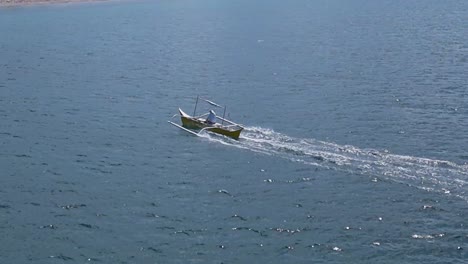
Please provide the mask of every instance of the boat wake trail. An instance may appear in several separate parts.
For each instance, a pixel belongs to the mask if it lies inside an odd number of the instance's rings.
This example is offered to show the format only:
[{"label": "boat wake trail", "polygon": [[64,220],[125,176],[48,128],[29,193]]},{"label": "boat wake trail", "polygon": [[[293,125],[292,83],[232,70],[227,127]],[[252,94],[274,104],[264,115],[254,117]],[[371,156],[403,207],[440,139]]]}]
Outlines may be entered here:
[{"label": "boat wake trail", "polygon": [[362,149],[348,145],[343,145],[311,139],[295,138],[268,129],[257,127],[246,127],[243,132],[239,141],[229,139],[222,137],[208,137],[212,140],[228,145],[249,150],[268,155],[272,155],[288,159],[293,161],[329,169],[351,172],[410,185],[421,189],[454,195],[468,201],[468,165],[461,165],[448,161],[391,154],[386,151],[381,151],[370,149]]}]

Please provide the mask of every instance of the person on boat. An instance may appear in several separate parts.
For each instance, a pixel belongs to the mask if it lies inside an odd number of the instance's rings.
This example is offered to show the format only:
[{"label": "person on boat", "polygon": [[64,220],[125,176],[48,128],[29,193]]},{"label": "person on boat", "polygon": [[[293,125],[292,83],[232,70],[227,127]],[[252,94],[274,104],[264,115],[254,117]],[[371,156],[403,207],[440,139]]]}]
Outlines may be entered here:
[{"label": "person on boat", "polygon": [[216,122],[216,115],[214,111],[212,110],[210,110],[209,113],[208,117],[206,119],[206,123],[211,124],[215,124]]}]

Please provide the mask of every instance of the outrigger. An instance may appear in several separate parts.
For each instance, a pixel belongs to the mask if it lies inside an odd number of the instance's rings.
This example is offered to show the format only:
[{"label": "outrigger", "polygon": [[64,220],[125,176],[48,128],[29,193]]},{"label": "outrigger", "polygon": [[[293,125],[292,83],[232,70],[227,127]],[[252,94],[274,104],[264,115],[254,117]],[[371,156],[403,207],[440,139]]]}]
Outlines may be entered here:
[{"label": "outrigger", "polygon": [[[182,125],[177,124],[171,121],[167,121],[171,124],[191,134],[199,136],[203,131],[207,131],[223,135],[237,140],[240,136],[240,134],[244,127],[225,118],[226,106],[222,106],[211,101],[206,99],[201,98],[197,96],[193,116],[189,115],[179,108],[179,115],[182,121]],[[202,100],[213,106],[224,109],[222,117],[216,115],[211,110],[210,113],[206,113],[201,115],[196,116],[196,111],[199,100]],[[209,116],[211,112],[214,114],[214,118],[221,120],[221,123],[217,122],[212,122],[206,117]],[[173,116],[174,118],[177,114]]]}]

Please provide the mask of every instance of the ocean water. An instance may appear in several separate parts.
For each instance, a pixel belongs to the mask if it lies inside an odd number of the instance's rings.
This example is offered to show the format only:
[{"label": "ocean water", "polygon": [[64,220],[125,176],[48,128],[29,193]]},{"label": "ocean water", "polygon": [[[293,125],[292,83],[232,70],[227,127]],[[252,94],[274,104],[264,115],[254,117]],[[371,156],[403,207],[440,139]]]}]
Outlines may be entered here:
[{"label": "ocean water", "polygon": [[[0,263],[468,263],[468,26],[468,2],[463,0],[291,1],[145,0],[0,8]],[[239,141],[205,133],[197,138],[166,123],[179,108],[192,112],[197,94],[227,106],[228,116],[246,127]]]}]

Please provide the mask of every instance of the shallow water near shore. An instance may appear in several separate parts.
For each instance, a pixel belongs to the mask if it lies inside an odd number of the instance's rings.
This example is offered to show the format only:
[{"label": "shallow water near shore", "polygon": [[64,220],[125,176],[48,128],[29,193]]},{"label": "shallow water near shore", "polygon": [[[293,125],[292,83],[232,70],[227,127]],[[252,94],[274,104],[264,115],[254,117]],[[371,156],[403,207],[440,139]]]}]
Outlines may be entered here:
[{"label": "shallow water near shore", "polygon": [[[2,179],[0,190],[0,263],[8,263],[368,263],[463,263],[468,257],[468,135],[467,79],[468,30],[465,25],[468,9],[466,1],[261,1],[173,1],[98,2],[97,3],[24,7],[0,9],[0,167]],[[191,114],[197,94],[227,106],[229,118],[247,127],[238,141],[210,134],[194,137],[166,123],[180,107]],[[199,111],[209,109],[201,104]]]}]

